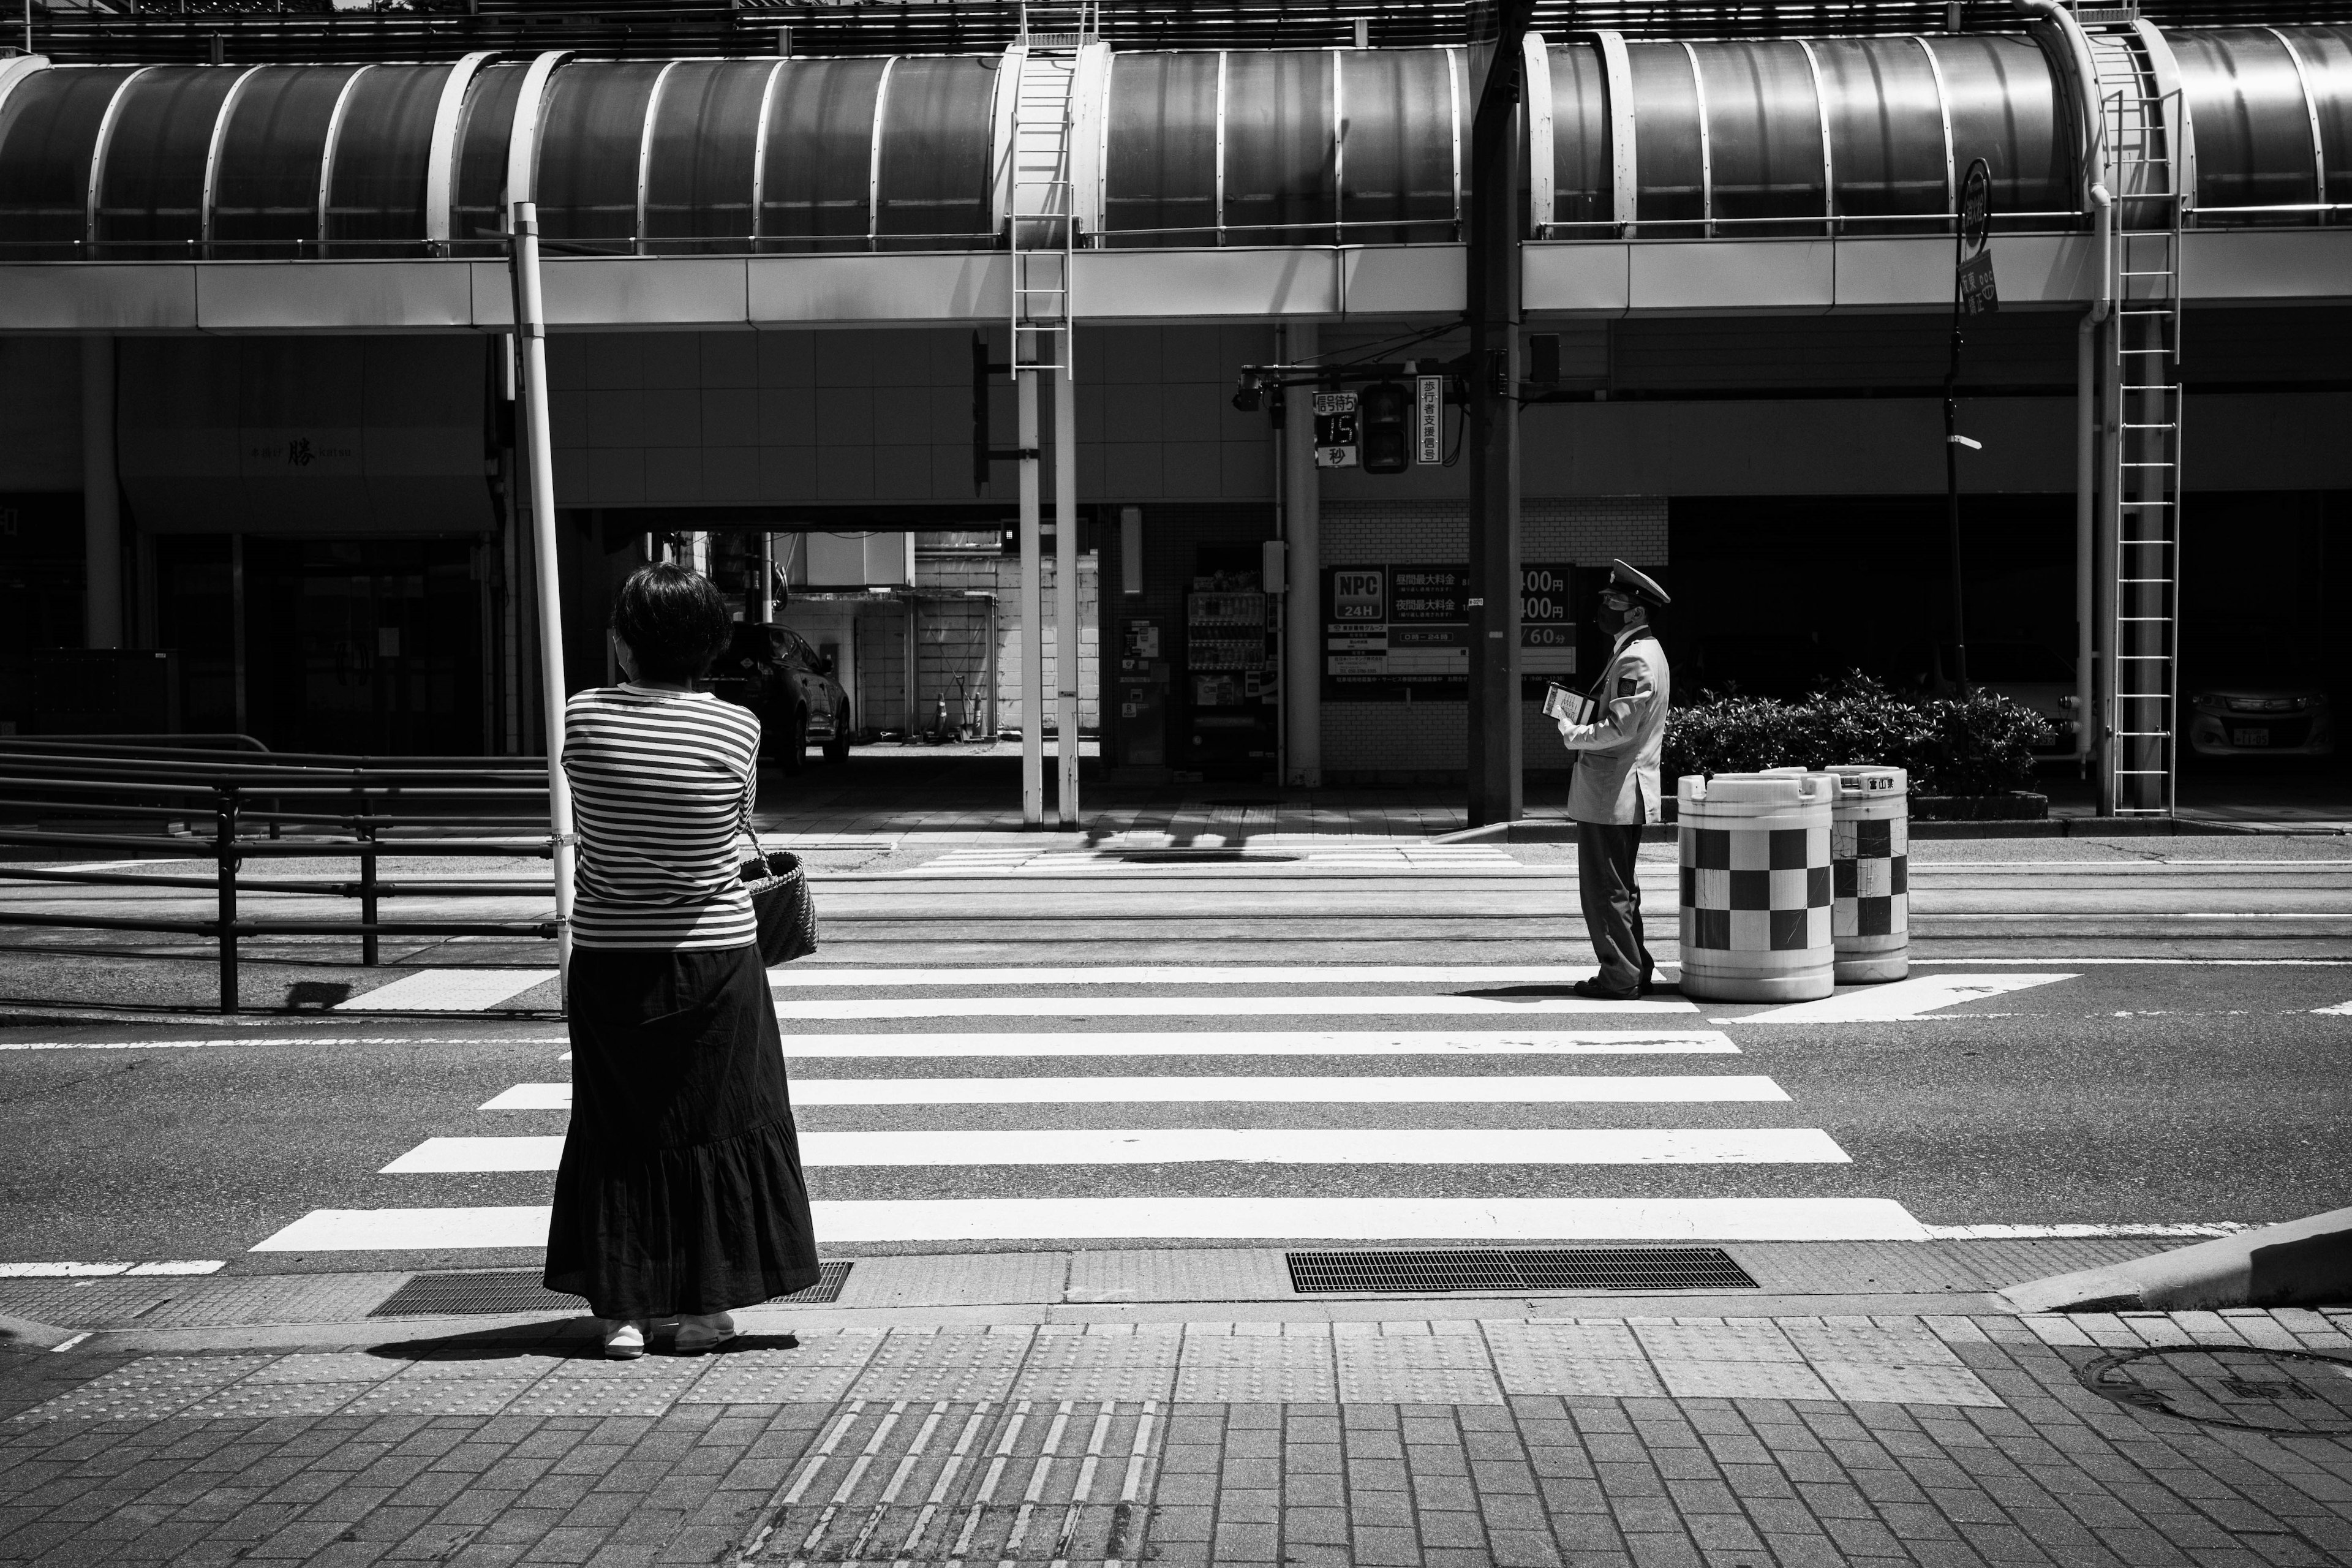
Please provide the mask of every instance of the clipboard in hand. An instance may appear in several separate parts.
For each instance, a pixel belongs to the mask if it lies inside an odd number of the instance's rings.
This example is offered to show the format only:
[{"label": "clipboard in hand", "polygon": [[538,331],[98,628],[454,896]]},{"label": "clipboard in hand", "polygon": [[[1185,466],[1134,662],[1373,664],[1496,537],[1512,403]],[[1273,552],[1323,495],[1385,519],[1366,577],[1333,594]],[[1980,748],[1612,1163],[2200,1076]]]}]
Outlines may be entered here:
[{"label": "clipboard in hand", "polygon": [[1552,683],[1548,685],[1541,705],[1541,711],[1546,717],[1577,725],[1588,724],[1592,721],[1595,705],[1591,696]]}]

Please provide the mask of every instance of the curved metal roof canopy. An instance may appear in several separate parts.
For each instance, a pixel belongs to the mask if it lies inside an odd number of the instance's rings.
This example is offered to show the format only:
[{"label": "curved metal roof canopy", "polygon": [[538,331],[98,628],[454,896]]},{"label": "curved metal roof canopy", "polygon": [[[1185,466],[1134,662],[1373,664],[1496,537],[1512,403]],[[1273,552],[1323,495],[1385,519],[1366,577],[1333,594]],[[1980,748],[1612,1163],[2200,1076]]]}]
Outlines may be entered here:
[{"label": "curved metal roof canopy", "polygon": [[[990,250],[1002,235],[1011,56],[588,62],[478,56],[444,65],[0,66],[0,260],[106,260],[409,258],[494,253],[504,204],[536,199],[549,241],[578,250],[635,255]],[[1541,238],[1918,232],[1942,223],[1970,159],[1991,164],[1997,211],[2011,227],[2070,228],[2080,219],[2077,109],[2039,46],[2016,34],[1681,42],[1591,36],[1547,47],[1531,85],[1528,233]],[[1108,248],[1454,242],[1465,213],[1472,64],[1461,48],[1114,52],[1097,45],[1105,87],[1080,125],[1078,211],[1087,244]],[[2338,224],[2352,214],[2352,27],[2146,29],[2171,56],[2186,107],[2197,223]]]}]

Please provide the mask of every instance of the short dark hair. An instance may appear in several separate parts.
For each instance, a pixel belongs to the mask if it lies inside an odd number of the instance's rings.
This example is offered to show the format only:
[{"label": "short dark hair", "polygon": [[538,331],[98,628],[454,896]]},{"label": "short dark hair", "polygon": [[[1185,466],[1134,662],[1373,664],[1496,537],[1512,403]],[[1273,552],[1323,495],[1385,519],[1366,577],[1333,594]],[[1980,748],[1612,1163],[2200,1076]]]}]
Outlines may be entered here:
[{"label": "short dark hair", "polygon": [[672,563],[659,563],[639,568],[623,584],[614,600],[609,626],[628,645],[641,678],[664,681],[688,681],[699,678],[730,641],[735,627],[727,605],[718,588],[699,574]]}]

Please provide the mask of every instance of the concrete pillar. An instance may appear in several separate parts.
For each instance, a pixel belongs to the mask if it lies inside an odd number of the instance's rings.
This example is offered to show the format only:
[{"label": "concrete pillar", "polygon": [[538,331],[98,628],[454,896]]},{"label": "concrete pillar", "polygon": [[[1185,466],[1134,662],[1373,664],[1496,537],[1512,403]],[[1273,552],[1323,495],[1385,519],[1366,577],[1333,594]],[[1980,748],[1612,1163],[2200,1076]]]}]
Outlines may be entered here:
[{"label": "concrete pillar", "polygon": [[92,648],[118,648],[123,644],[123,596],[121,576],[121,499],[117,466],[115,341],[110,336],[92,336],[82,339],[82,417],[83,481],[86,562],[86,645]]},{"label": "concrete pillar", "polygon": [[[1320,601],[1319,470],[1314,463],[1312,387],[1293,387],[1277,394],[1286,399],[1285,428],[1277,438],[1287,584],[1284,622],[1283,698],[1286,786],[1320,787],[1320,700],[1324,637]],[[1283,358],[1289,363],[1310,362],[1318,352],[1318,329],[1311,324],[1287,326]]]}]

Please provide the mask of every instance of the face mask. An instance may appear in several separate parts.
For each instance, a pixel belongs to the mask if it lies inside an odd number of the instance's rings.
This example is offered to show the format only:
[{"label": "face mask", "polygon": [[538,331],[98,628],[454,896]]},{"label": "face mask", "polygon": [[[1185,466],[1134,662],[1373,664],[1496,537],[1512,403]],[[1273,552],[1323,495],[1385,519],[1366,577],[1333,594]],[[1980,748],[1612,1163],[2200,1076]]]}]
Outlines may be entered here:
[{"label": "face mask", "polygon": [[1612,637],[1623,629],[1630,613],[1630,605],[1622,608],[1613,605],[1605,595],[1601,601],[1597,616],[1597,621],[1601,629]]}]

